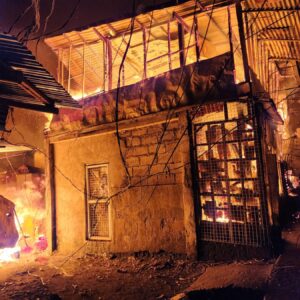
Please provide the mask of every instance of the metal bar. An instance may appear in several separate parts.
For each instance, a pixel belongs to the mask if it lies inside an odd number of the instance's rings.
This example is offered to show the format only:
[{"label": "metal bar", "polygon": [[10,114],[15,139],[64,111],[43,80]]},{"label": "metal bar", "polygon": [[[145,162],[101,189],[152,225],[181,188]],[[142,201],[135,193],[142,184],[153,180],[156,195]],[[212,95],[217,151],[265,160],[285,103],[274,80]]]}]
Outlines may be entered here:
[{"label": "metal bar", "polygon": [[61,53],[62,49],[58,49],[58,57],[57,72],[57,79],[60,84],[61,84],[60,72],[61,64]]},{"label": "metal bar", "polygon": [[168,43],[168,56],[169,70],[173,69],[172,68],[172,61],[171,46],[171,38],[170,25],[170,21],[168,21],[167,26]]},{"label": "metal bar", "polygon": [[[230,186],[230,182],[228,181],[225,182],[226,186],[226,189],[227,193],[226,197],[228,202],[228,207],[227,209],[229,221],[229,238],[231,243],[234,243],[234,239],[232,223],[231,204]],[[224,166],[225,178],[229,178],[228,165],[228,160],[227,149],[226,145],[227,145],[225,138],[226,136],[225,123],[223,123],[221,124],[222,136],[222,147],[224,155],[224,161],[225,159]],[[224,109],[225,115],[229,116],[228,115],[228,113],[227,104],[224,105]],[[228,118],[229,117],[226,117],[226,122]]]},{"label": "metal bar", "polygon": [[253,39],[251,32],[250,34],[250,29],[252,32],[252,26],[249,27],[248,16],[246,13],[244,20],[245,18],[246,32],[246,36],[251,38],[248,38],[247,41],[247,48],[249,53],[251,53],[251,55],[249,55],[249,60],[250,64],[252,67],[253,68],[254,63],[253,59],[254,55],[253,46],[252,41],[253,43],[252,37]]},{"label": "metal bar", "polygon": [[300,39],[289,39],[273,38],[259,38],[260,41],[265,42],[271,42],[275,41],[276,43],[276,41],[283,42],[298,42],[299,44],[300,40]]},{"label": "metal bar", "polygon": [[144,66],[143,79],[146,79],[147,77],[147,31],[144,25],[136,18],[135,20],[140,27],[141,27],[143,35],[143,62]]},{"label": "metal bar", "polygon": [[196,47],[196,61],[198,62],[200,60],[201,50],[199,46],[200,42],[199,44],[199,37],[198,33],[199,35],[198,29],[199,25],[198,23],[198,19],[195,14],[194,21],[194,25],[195,29],[194,31],[195,35]]},{"label": "metal bar", "polygon": [[283,60],[284,61],[300,61],[300,56],[299,58],[293,57],[269,57],[268,60],[271,61]]},{"label": "metal bar", "polygon": [[63,75],[64,71],[63,58],[64,51],[63,49],[61,56],[61,69],[60,67],[61,75],[61,83],[64,87],[64,73]]},{"label": "metal bar", "polygon": [[70,92],[71,78],[71,62],[72,48],[72,44],[70,44],[69,50],[69,54],[68,69],[68,88],[67,86],[68,93]]},{"label": "metal bar", "polygon": [[234,78],[234,82],[236,82],[236,77],[235,62],[234,57],[233,40],[232,32],[231,19],[230,6],[227,7],[228,26],[228,36],[230,48],[231,57],[233,65]]},{"label": "metal bar", "polygon": [[178,22],[178,38],[179,52],[180,50],[179,55],[180,63],[181,67],[185,65],[185,56],[184,47],[184,27],[182,23]]},{"label": "metal bar", "polygon": [[246,47],[244,31],[243,24],[244,24],[243,20],[242,9],[241,5],[240,0],[236,2],[236,11],[238,24],[239,32],[240,43],[242,52],[243,62],[245,80],[246,82],[250,82],[250,72],[249,68],[247,51]]},{"label": "metal bar", "polygon": [[104,36],[94,27],[93,26],[93,30],[100,39],[105,43],[106,55],[106,72],[108,83],[108,90],[111,90],[112,88],[112,47],[111,40],[108,38]]},{"label": "metal bar", "polygon": [[288,11],[286,12],[293,11],[299,11],[300,9],[300,7],[296,6],[298,7],[273,7],[261,9],[262,8],[251,8],[243,10],[242,9],[242,13],[246,13],[265,12],[277,12]]},{"label": "metal bar", "polygon": [[83,44],[83,56],[82,54],[83,62],[83,70],[82,85],[82,98],[84,98],[85,88],[85,78],[86,74],[85,61],[85,44]]}]

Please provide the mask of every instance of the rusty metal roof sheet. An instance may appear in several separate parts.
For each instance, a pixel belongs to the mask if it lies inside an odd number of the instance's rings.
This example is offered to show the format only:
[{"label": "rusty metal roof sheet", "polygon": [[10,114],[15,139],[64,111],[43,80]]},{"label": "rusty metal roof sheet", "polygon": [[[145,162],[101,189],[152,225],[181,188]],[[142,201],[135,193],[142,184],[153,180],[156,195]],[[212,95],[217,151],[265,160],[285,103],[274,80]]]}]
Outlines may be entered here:
[{"label": "rusty metal roof sheet", "polygon": [[[300,4],[298,0],[267,1],[262,8],[263,1],[253,0],[243,1],[244,8],[244,12],[250,15],[254,20],[256,17],[254,33],[258,34],[258,39],[268,43],[269,55],[270,59],[281,61],[286,59],[291,60],[300,60]],[[248,22],[251,24],[252,20]]]},{"label": "rusty metal roof sheet", "polygon": [[43,111],[56,112],[58,107],[69,107],[78,108],[80,107],[77,101],[73,100],[69,94],[65,90],[42,65],[38,63],[30,51],[14,37],[6,34],[0,34],[0,104],[11,106],[15,106]]}]

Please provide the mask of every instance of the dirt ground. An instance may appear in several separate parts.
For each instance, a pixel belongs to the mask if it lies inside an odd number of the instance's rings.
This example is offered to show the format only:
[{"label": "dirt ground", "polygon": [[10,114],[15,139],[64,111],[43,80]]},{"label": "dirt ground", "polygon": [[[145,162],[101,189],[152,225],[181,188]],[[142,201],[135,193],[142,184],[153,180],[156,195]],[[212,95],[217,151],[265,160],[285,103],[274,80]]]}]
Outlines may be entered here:
[{"label": "dirt ground", "polygon": [[167,299],[190,285],[205,269],[205,264],[192,261],[173,255],[163,253],[152,256],[140,254],[136,256],[117,257],[113,256],[105,257],[86,256],[82,258],[73,258],[67,261],[61,257],[37,257],[35,261],[7,263],[0,267],[0,299],[98,299]]},{"label": "dirt ground", "polygon": [[[272,262],[263,262],[253,261],[234,263],[213,264],[189,260],[179,256],[163,253],[152,255],[145,253],[120,257],[111,256],[105,257],[86,256],[81,258],[72,258],[68,260],[64,257],[50,256],[52,257],[40,256],[32,260],[25,261],[21,259],[15,262],[0,265],[0,299],[75,299],[111,299],[126,300],[169,299],[175,295],[175,299],[201,299],[194,292],[198,290],[208,290],[222,287],[229,288],[233,285],[243,288],[249,288],[259,292],[264,289],[272,268]],[[250,299],[263,299],[258,296]]]}]

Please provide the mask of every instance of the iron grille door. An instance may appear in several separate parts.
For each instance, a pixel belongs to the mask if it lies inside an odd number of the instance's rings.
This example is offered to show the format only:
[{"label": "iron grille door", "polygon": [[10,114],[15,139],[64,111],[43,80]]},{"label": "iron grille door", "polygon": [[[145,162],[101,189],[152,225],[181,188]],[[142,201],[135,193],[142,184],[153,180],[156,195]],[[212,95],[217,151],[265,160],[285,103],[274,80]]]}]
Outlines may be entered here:
[{"label": "iron grille door", "polygon": [[111,239],[111,228],[110,205],[108,201],[108,166],[109,165],[105,164],[98,165],[86,166],[86,174],[87,196],[87,213],[88,235],[88,239],[96,239],[107,240]]},{"label": "iron grille door", "polygon": [[199,190],[201,209],[200,231],[201,240],[255,246],[263,246],[267,238],[266,234],[267,214],[262,183],[262,173],[258,139],[256,129],[256,122],[253,116],[253,106],[248,102],[228,102],[204,105],[194,120],[195,141],[199,183]]}]

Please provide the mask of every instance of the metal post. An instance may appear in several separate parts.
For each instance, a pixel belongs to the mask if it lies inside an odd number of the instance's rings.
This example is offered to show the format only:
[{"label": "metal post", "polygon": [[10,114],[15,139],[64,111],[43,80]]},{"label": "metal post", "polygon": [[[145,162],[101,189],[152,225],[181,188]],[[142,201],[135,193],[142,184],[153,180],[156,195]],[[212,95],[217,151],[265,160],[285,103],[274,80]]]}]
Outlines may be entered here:
[{"label": "metal post", "polygon": [[62,50],[61,57],[61,69],[60,67],[61,75],[61,83],[64,87],[64,66],[63,62],[64,54],[64,50]]},{"label": "metal post", "polygon": [[199,50],[201,50],[199,46],[199,41],[198,26],[198,22],[197,15],[195,15],[194,18],[194,28],[196,29],[194,29],[196,45],[196,61],[198,62],[200,59],[201,51]]},{"label": "metal post", "polygon": [[93,29],[96,34],[105,44],[106,54],[105,53],[106,63],[105,61],[106,69],[106,73],[108,81],[108,90],[111,90],[112,88],[112,47],[110,39],[104,36],[95,28],[93,28]]},{"label": "metal post", "polygon": [[172,63],[171,48],[171,38],[170,25],[170,21],[168,21],[167,26],[168,42],[168,58],[169,66],[169,70],[172,70]]},{"label": "metal post", "polygon": [[147,77],[147,31],[145,27],[141,22],[136,19],[135,20],[142,30],[143,36],[143,62],[144,66],[143,79],[146,79]]},{"label": "metal post", "polygon": [[71,78],[71,60],[72,48],[72,44],[70,44],[69,49],[68,67],[68,88],[67,86],[68,93],[70,92]]},{"label": "metal post", "polygon": [[244,77],[246,82],[250,82],[250,74],[248,60],[246,45],[244,32],[243,23],[242,7],[241,6],[240,0],[238,0],[236,3],[236,9],[237,17],[239,32],[240,43],[242,52],[243,61],[244,73]]},{"label": "metal post", "polygon": [[82,98],[84,98],[85,88],[85,77],[86,73],[85,66],[85,46],[86,46],[84,42],[83,47],[83,57],[82,55],[83,61],[83,72],[82,76],[83,74],[82,81]]},{"label": "metal post", "polygon": [[112,88],[112,47],[110,39],[107,38],[105,41],[106,45],[106,49],[107,53],[106,57],[107,59],[107,67],[108,85],[108,90],[111,90]]},{"label": "metal post", "polygon": [[62,82],[61,81],[61,55],[62,49],[58,49],[58,62],[57,73],[57,77],[58,81],[61,85]]},{"label": "metal post", "polygon": [[232,34],[231,17],[230,10],[230,6],[227,7],[228,23],[228,34],[230,49],[232,62],[234,75],[234,82],[236,82],[236,72],[235,67],[234,54],[233,39]]},{"label": "metal post", "polygon": [[182,24],[178,22],[178,36],[179,50],[180,66],[183,67],[185,63],[185,55],[184,38],[184,29]]}]

